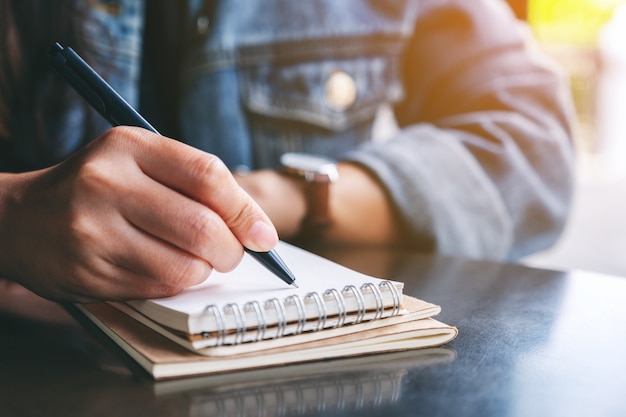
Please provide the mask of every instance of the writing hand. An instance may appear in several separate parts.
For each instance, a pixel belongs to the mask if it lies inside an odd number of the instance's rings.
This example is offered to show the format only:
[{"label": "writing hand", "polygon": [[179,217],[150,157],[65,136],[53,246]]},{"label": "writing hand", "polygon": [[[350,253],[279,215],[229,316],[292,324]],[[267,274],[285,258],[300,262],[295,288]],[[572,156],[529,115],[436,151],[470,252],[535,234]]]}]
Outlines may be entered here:
[{"label": "writing hand", "polygon": [[151,298],[172,295],[205,279],[213,270],[228,271],[235,267],[244,255],[242,245],[257,251],[268,251],[277,244],[278,237],[270,220],[246,192],[240,188],[224,164],[216,157],[140,128],[118,127],[110,130],[63,163],[44,170],[23,174],[2,174],[0,192],[0,275],[14,280],[46,298],[84,302],[106,299]]}]

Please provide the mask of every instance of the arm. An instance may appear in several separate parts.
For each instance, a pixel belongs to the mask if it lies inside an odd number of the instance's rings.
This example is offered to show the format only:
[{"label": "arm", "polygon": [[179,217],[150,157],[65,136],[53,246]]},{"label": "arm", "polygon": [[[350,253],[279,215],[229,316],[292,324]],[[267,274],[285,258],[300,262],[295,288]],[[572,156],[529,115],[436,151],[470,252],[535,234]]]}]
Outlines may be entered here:
[{"label": "arm", "polygon": [[370,168],[385,186],[401,213],[416,246],[448,254],[499,259],[514,259],[549,246],[556,240],[565,223],[571,197],[573,161],[570,125],[571,105],[567,83],[534,50],[527,34],[501,2],[490,1],[470,2],[461,1],[444,3],[434,0],[424,3],[414,36],[407,48],[404,75],[407,89],[406,100],[398,105],[396,112],[402,131],[389,143],[368,147],[351,154],[350,158]]},{"label": "arm", "polygon": [[243,256],[242,244],[256,251],[270,250],[278,241],[273,225],[252,199],[237,185],[229,171],[218,158],[139,128],[114,128],[59,165],[39,171],[17,174],[0,174],[0,276],[14,281],[47,298],[83,302],[104,299],[150,298],[171,295],[204,280],[213,269],[224,271],[234,268]]},{"label": "arm", "polygon": [[[495,1],[467,2],[444,2],[424,1],[414,35],[407,47],[404,71],[406,100],[397,106],[396,115],[402,129],[391,141],[359,148],[344,156],[339,182],[331,186],[330,201],[334,224],[323,236],[329,241],[382,244],[406,240],[419,249],[464,256],[514,259],[552,244],[562,230],[568,210],[572,185],[572,147],[569,120],[571,111],[567,85],[529,46],[529,40],[510,12]],[[274,221],[282,237],[288,238],[297,233],[305,209],[302,191],[289,179],[273,174],[275,181],[267,178],[271,173],[254,173],[237,179],[253,195]]]}]

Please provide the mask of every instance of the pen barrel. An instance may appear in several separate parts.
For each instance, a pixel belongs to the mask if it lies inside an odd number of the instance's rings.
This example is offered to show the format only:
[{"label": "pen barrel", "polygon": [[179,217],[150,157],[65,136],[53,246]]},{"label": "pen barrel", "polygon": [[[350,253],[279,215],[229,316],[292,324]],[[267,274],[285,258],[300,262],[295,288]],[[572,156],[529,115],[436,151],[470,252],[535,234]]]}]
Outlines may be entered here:
[{"label": "pen barrel", "polygon": [[90,105],[110,123],[114,126],[136,126],[158,133],[156,129],[146,120],[96,72],[70,47],[65,48],[57,42],[50,51],[50,64],[54,70],[72,86]]}]

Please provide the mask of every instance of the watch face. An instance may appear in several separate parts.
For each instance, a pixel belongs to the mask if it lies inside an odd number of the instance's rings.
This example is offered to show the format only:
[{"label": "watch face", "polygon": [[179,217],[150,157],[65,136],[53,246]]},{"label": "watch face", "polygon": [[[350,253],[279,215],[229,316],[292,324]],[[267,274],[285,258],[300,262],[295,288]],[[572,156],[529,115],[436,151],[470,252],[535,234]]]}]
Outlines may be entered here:
[{"label": "watch face", "polygon": [[337,163],[333,160],[322,156],[300,153],[286,153],[281,156],[281,164],[286,167],[306,171],[318,171],[326,165],[330,164],[334,165]]},{"label": "watch face", "polygon": [[326,181],[336,181],[338,177],[336,161],[326,157],[315,155],[300,153],[286,153],[281,156],[280,161],[283,169],[290,173],[304,177],[309,181],[316,181],[314,177],[321,176],[325,177]]}]

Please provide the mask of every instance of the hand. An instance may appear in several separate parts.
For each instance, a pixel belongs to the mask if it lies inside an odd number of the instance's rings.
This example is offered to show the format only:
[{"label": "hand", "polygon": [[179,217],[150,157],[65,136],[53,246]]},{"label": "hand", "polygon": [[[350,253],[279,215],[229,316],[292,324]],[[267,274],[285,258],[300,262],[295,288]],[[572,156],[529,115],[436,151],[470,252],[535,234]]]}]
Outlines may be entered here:
[{"label": "hand", "polygon": [[63,163],[44,170],[23,174],[0,174],[0,275],[20,283],[38,294],[51,299],[84,302],[106,299],[152,298],[172,295],[207,278],[213,269],[227,271],[235,267],[243,256],[242,244],[253,250],[266,251],[277,245],[277,234],[269,219],[247,193],[239,187],[228,170],[218,158],[139,128],[120,127],[112,129]]}]

